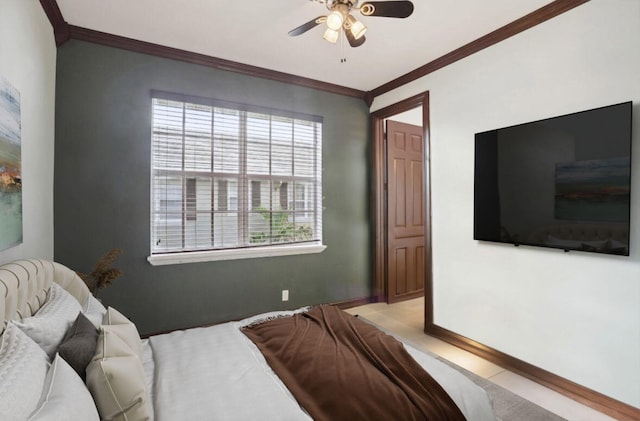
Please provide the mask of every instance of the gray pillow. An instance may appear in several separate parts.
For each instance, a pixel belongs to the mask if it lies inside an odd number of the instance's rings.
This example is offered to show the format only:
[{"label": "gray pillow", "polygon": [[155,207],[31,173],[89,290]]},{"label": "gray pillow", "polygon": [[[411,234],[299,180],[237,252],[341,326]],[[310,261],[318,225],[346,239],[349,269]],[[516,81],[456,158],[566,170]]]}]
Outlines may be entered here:
[{"label": "gray pillow", "polygon": [[98,331],[92,323],[84,314],[80,313],[73,324],[67,332],[62,342],[58,348],[58,353],[78,374],[84,381],[86,378],[86,368],[90,362],[95,352],[98,335]]}]

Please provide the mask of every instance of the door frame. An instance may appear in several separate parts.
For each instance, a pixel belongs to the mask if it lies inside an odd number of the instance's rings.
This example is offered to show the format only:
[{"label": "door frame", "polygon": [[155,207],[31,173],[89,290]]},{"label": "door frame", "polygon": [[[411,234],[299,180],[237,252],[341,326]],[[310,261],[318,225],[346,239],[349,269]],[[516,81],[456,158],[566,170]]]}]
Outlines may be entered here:
[{"label": "door frame", "polygon": [[386,220],[387,214],[386,191],[386,157],[384,127],[384,120],[398,114],[422,106],[422,124],[424,144],[424,154],[423,179],[425,219],[424,247],[425,253],[424,259],[425,265],[424,272],[425,316],[429,321],[433,322],[433,310],[432,305],[428,305],[432,300],[432,257],[431,234],[431,195],[430,172],[430,135],[429,112],[429,90],[371,113],[372,149],[372,189],[371,208],[373,212],[373,282],[373,299],[377,302],[386,302],[387,293],[386,289],[387,285],[386,273],[387,267],[387,249]]}]

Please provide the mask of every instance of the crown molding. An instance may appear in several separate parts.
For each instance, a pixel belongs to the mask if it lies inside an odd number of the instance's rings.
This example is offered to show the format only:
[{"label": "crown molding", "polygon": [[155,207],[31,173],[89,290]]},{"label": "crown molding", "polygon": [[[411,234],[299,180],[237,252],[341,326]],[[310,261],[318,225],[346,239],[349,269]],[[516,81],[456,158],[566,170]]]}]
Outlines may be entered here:
[{"label": "crown molding", "polygon": [[56,0],[40,0],[41,5],[53,28],[55,41],[58,47],[68,40],[70,36],[69,31],[69,25],[64,19]]},{"label": "crown molding", "polygon": [[69,31],[71,39],[84,41],[122,49],[190,63],[208,67],[282,82],[364,100],[366,96],[366,92],[351,88],[263,68],[192,52],[106,33],[76,26],[69,24]]},{"label": "crown molding", "polygon": [[367,93],[367,98],[371,99],[411,82],[498,43],[583,4],[591,0],[557,0],[538,9],[533,12],[502,27],[428,63],[414,70],[384,84]]},{"label": "crown molding", "polygon": [[363,100],[367,100],[366,92],[359,90],[308,78],[223,59],[192,52],[151,43],[97,31],[68,24],[64,19],[56,0],[39,0],[53,28],[57,47],[59,47],[70,39],[79,40],[126,50],[205,66],[213,68],[286,83]]},{"label": "crown molding", "polygon": [[201,65],[209,67],[287,83],[360,99],[370,106],[376,97],[431,73],[522,32],[591,0],[557,0],[525,16],[463,46],[416,69],[367,92],[334,84],[223,59],[110,34],[67,24],[63,17],[56,0],[39,0],[53,27],[56,45],[60,46],[70,39],[80,40],[127,50]]}]

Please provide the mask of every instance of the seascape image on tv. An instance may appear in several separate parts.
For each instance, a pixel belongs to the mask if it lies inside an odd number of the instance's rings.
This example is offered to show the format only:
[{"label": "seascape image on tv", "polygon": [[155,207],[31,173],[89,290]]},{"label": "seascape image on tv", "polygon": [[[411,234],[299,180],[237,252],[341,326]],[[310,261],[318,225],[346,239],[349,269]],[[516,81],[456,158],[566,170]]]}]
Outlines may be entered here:
[{"label": "seascape image on tv", "polygon": [[10,83],[0,76],[0,251],[23,242],[22,197],[21,152],[21,132],[20,99],[19,93]]},{"label": "seascape image on tv", "polygon": [[555,183],[555,215],[556,219],[590,221],[629,222],[630,190],[630,157],[616,158],[573,162],[556,164]]}]

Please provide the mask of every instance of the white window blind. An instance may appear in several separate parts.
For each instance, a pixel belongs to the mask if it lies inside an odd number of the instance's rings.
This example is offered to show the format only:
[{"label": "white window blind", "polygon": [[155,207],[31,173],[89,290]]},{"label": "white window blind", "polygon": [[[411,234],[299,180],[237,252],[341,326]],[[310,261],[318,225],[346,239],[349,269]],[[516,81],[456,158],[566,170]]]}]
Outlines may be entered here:
[{"label": "white window blind", "polygon": [[153,96],[152,107],[151,254],[260,247],[299,244],[321,244],[322,227],[321,149],[322,141],[322,121],[320,117],[296,115],[243,105]]}]

